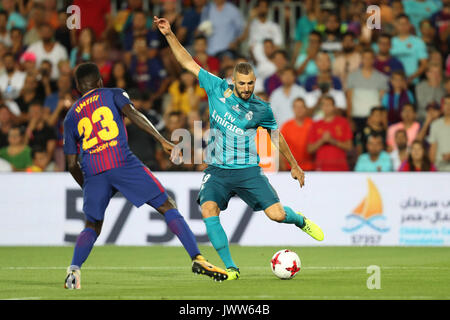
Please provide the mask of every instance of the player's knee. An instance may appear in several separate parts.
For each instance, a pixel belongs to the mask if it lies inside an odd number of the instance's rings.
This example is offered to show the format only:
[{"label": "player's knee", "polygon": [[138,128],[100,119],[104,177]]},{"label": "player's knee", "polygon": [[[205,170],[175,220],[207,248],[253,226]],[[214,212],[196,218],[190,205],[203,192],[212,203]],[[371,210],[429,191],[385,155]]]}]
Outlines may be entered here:
[{"label": "player's knee", "polygon": [[88,220],[89,221],[86,221],[85,227],[88,228],[92,229],[96,232],[97,236],[99,236],[101,232],[102,228],[103,221],[98,221],[92,222]]},{"label": "player's knee", "polygon": [[286,217],[286,214],[282,208],[281,210],[277,210],[273,212],[270,213],[269,218],[274,221],[280,223],[284,221]]},{"label": "player's knee", "polygon": [[217,204],[210,202],[205,202],[201,207],[202,212],[202,216],[203,218],[207,218],[215,216],[219,216],[220,210],[217,205]]}]

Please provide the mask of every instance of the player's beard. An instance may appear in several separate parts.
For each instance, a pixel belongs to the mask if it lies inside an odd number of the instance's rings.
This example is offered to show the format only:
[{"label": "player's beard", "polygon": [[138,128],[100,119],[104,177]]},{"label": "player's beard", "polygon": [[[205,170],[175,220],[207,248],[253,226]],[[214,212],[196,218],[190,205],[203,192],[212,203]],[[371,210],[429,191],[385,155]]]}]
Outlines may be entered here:
[{"label": "player's beard", "polygon": [[[239,98],[241,98],[243,100],[248,100],[252,94],[253,93],[253,89],[252,91],[239,91],[236,87],[236,92]],[[249,97],[245,97],[242,95],[247,94],[248,96]]]}]

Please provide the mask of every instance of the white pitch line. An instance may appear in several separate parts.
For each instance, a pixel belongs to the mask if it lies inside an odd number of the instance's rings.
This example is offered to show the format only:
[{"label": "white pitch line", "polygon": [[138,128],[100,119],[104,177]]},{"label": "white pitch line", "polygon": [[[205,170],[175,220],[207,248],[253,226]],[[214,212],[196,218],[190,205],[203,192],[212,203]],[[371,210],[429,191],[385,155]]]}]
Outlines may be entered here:
[{"label": "white pitch line", "polygon": [[[88,267],[83,267],[83,270],[158,270],[175,269],[180,270],[189,269],[189,266],[174,266],[168,267],[146,266],[130,266],[128,267],[114,266],[90,267],[86,266]],[[383,270],[450,270],[450,266],[438,267],[416,266],[385,266],[387,267],[379,266]],[[366,270],[368,266],[307,266],[302,268],[302,270]],[[61,267],[53,266],[30,267],[24,266],[11,266],[9,267],[0,267],[0,270],[58,270],[65,269],[68,267],[59,266]],[[252,270],[263,270],[268,269],[268,267],[260,266],[252,266],[248,267],[244,267],[241,269]]]},{"label": "white pitch line", "polygon": [[39,300],[42,298],[38,297],[16,297],[18,298],[14,298],[0,299],[1,300]]}]

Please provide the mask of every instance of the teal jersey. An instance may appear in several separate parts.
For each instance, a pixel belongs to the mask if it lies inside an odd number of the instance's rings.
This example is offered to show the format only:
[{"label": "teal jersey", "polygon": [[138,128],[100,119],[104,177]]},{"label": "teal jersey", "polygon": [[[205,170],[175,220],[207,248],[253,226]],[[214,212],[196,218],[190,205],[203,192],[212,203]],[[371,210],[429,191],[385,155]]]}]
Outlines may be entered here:
[{"label": "teal jersey", "polygon": [[206,151],[205,162],[211,165],[227,169],[234,169],[250,167],[259,165],[259,159],[257,152],[255,140],[258,126],[273,130],[278,129],[270,104],[253,95],[247,100],[240,99],[233,92],[233,86],[229,85],[227,81],[212,74],[201,68],[199,75],[199,83],[201,87],[205,89],[208,97],[209,107],[210,134]]}]

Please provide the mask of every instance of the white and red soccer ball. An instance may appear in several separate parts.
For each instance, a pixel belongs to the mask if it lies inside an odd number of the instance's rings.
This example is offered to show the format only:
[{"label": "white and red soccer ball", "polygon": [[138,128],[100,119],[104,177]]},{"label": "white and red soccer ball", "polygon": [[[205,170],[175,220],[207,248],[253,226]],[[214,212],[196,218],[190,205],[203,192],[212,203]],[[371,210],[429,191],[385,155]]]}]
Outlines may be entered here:
[{"label": "white and red soccer ball", "polygon": [[296,274],[300,271],[301,267],[301,262],[299,256],[294,252],[287,249],[284,249],[279,251],[274,254],[271,260],[270,265],[272,271],[278,278],[283,279],[291,279],[296,276]]}]

